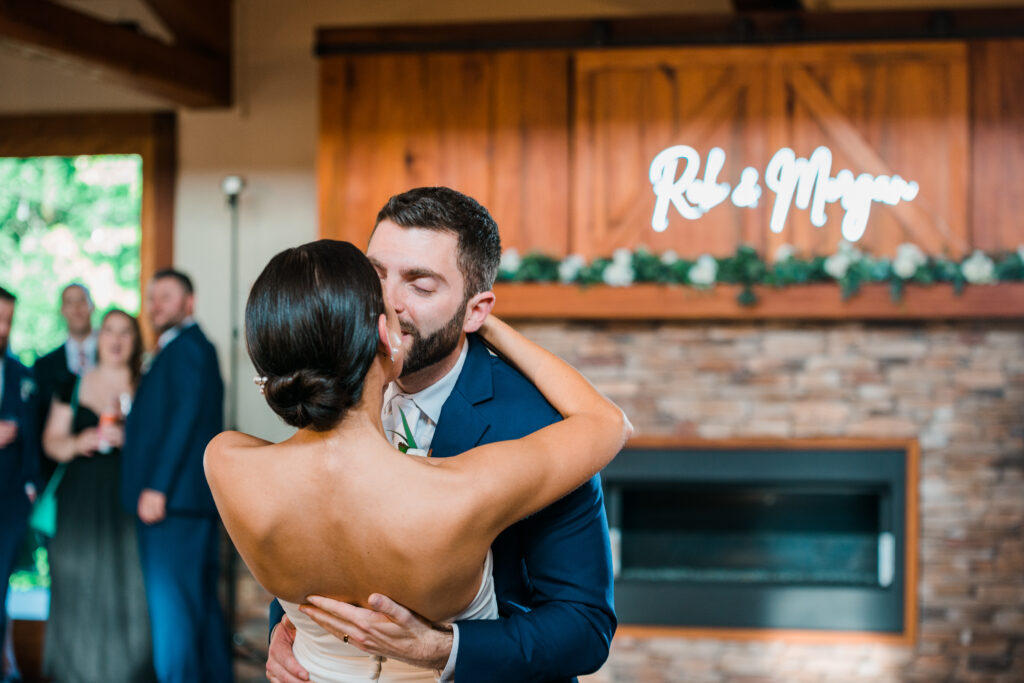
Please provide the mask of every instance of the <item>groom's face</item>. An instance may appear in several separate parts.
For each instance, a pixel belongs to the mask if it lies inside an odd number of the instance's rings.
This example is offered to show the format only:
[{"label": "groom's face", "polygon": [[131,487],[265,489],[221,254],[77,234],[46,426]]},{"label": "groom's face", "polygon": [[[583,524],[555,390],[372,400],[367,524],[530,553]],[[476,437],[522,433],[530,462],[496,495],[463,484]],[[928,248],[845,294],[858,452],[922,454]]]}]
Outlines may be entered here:
[{"label": "groom's face", "polygon": [[403,344],[409,344],[402,371],[403,377],[444,360],[456,349],[462,334],[465,317],[464,279],[457,265],[457,238],[452,232],[401,227],[385,219],[377,226],[367,248],[367,256],[380,276],[384,293],[398,316],[403,336]]}]

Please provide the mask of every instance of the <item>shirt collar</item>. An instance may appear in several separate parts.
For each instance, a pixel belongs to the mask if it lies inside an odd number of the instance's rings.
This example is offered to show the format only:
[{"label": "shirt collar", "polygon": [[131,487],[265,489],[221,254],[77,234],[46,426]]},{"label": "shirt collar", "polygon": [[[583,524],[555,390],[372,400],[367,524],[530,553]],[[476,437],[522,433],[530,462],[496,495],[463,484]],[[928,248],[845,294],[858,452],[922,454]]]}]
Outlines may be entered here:
[{"label": "shirt collar", "polygon": [[80,349],[84,350],[87,356],[94,357],[97,345],[97,331],[92,331],[87,337],[80,341],[69,336],[65,343],[69,352],[77,355]]},{"label": "shirt collar", "polygon": [[157,346],[160,350],[164,348],[179,335],[182,331],[195,324],[195,320],[192,316],[188,316],[179,324],[167,330],[161,334],[157,341]]},{"label": "shirt collar", "polygon": [[393,383],[389,386],[385,398],[385,404],[394,394],[402,394],[413,400],[418,408],[436,425],[439,419],[443,407],[454,388],[467,358],[469,343],[465,340],[457,361],[448,373],[435,383],[414,394],[404,394],[398,388],[397,383]]}]

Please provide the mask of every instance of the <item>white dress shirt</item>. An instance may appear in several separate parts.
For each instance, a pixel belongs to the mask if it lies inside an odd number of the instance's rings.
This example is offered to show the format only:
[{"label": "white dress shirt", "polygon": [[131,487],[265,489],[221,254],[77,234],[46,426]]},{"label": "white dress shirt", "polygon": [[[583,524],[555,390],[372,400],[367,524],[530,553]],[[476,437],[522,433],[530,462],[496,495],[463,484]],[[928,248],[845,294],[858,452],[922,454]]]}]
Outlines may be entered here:
[{"label": "white dress shirt", "polygon": [[80,377],[95,368],[97,360],[97,333],[93,332],[81,341],[76,340],[70,336],[65,342],[66,364],[68,369],[75,375]]}]

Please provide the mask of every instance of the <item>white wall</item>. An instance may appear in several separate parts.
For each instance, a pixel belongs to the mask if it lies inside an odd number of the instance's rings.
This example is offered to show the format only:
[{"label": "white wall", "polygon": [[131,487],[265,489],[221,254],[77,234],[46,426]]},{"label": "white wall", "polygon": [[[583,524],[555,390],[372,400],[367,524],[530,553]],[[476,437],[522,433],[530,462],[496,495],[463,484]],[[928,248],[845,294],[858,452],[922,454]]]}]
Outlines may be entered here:
[{"label": "white wall", "polygon": [[[305,0],[293,3],[279,0],[236,0],[235,72],[236,104],[231,110],[179,110],[179,171],[175,224],[175,263],[194,277],[197,289],[197,317],[218,348],[226,379],[231,335],[229,254],[230,218],[219,183],[226,174],[241,174],[248,182],[240,202],[239,288],[242,308],[249,287],[269,258],[281,249],[317,239],[315,156],[317,135],[317,64],[312,52],[317,28],[332,26],[639,15],[729,11],[729,0],[521,0],[515,3],[454,0],[427,3],[420,0]],[[160,101],[98,80],[79,65],[42,60],[20,48],[0,48],[0,112],[167,108]],[[239,351],[239,427],[268,439],[279,439],[290,433],[266,407],[251,381],[254,373],[242,347]],[[140,19],[145,27],[151,18],[134,11],[133,0],[79,0],[78,5],[105,16]]]}]

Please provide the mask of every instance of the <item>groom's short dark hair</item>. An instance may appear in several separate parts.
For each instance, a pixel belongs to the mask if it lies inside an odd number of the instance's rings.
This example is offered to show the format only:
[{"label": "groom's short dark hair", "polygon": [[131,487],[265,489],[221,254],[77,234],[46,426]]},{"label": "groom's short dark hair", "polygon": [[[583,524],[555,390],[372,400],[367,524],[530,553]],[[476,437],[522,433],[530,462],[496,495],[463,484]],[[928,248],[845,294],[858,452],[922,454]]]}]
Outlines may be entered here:
[{"label": "groom's short dark hair", "polygon": [[496,277],[501,256],[500,236],[496,223],[485,207],[471,197],[446,187],[420,187],[391,197],[377,215],[376,224],[388,220],[404,228],[421,228],[455,233],[458,239],[457,263],[466,283],[465,300],[478,293],[491,290]]}]

